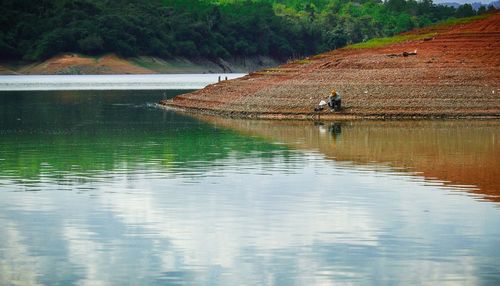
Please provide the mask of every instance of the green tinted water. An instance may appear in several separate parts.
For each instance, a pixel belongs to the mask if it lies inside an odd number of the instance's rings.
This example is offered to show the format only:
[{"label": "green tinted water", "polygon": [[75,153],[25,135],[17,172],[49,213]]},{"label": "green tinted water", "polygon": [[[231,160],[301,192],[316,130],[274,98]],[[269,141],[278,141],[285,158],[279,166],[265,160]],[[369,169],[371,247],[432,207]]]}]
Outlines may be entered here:
[{"label": "green tinted water", "polygon": [[[498,124],[485,122],[472,124],[445,122],[374,125],[370,123],[300,124],[225,120],[205,118],[201,121],[158,108],[154,103],[163,98],[173,96],[181,91],[48,91],[44,92],[1,92],[0,100],[0,285],[273,285],[358,284],[496,284],[500,279],[500,214],[497,201],[497,178]],[[481,170],[483,177],[470,170]],[[414,132],[406,131],[415,126]]]}]

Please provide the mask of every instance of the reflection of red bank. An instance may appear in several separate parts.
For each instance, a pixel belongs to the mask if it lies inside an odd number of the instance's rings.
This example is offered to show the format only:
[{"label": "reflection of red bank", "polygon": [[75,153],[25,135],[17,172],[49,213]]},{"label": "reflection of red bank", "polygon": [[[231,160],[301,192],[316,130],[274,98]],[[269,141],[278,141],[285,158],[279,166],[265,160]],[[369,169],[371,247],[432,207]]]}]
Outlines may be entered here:
[{"label": "reflection of red bank", "polygon": [[406,172],[410,175],[422,176],[432,183],[441,183],[445,186],[452,186],[491,201],[500,202],[500,153],[500,130],[500,121],[481,121],[461,120],[439,121],[368,121],[326,122],[259,120],[251,121],[208,116],[197,116],[199,119],[236,130],[244,134],[267,139],[274,142],[281,142],[293,148],[320,152],[327,158],[343,163],[375,168],[390,168],[398,172]]}]

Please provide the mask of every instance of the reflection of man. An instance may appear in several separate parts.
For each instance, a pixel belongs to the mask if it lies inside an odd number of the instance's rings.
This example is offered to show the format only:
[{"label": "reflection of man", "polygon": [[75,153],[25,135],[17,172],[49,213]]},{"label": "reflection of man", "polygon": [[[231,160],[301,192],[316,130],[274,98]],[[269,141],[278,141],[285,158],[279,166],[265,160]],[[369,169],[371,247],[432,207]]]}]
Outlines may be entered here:
[{"label": "reflection of man", "polygon": [[328,104],[331,110],[339,111],[341,108],[341,97],[339,93],[334,89],[331,92],[331,94],[328,99]]},{"label": "reflection of man", "polygon": [[335,141],[339,138],[342,132],[342,130],[341,123],[337,122],[332,123],[326,126],[325,123],[321,122],[314,122],[314,126],[318,126],[318,129],[321,137],[322,136],[329,134],[334,140]]},{"label": "reflection of man", "polygon": [[329,130],[332,136],[335,138],[340,135],[342,131],[341,128],[341,124],[339,123],[334,123],[330,125]]}]

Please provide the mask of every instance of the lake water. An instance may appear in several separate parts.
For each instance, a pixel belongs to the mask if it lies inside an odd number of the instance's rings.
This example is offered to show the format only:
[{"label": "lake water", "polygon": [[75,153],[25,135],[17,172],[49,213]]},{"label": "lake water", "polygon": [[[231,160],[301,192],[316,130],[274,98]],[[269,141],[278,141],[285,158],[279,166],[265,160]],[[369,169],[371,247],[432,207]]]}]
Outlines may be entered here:
[{"label": "lake water", "polygon": [[479,285],[500,285],[500,222],[499,193],[500,123],[496,121],[300,122],[278,122],[235,120],[199,116],[194,118],[158,108],[154,103],[183,91],[129,91],[48,91],[0,92],[0,285],[322,285],[345,284],[406,285],[424,284]]},{"label": "lake water", "polygon": [[245,74],[230,73],[226,74],[159,74],[137,75],[38,75],[18,75],[0,76],[0,91],[47,90],[142,90],[146,89],[151,90],[190,90],[202,88],[219,80],[232,79],[244,76]]}]

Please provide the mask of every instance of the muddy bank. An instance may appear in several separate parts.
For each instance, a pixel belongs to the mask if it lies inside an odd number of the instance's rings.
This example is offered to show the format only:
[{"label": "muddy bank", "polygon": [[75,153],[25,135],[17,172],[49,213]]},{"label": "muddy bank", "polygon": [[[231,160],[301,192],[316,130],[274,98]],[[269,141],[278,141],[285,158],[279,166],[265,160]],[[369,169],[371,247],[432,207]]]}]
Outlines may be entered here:
[{"label": "muddy bank", "polygon": [[[172,100],[160,102],[166,106],[182,110],[236,117],[275,119],[310,119],[319,117],[323,119],[383,118],[462,117],[479,117],[496,118],[500,116],[500,13],[467,23],[445,26],[436,26],[404,34],[404,41],[380,47],[368,48],[345,48],[298,61],[252,73],[244,78],[212,85],[202,90],[179,96]],[[334,114],[328,110],[318,113],[312,110],[326,96],[333,87],[342,93],[343,111]],[[415,52],[417,54],[404,56],[402,52]]]},{"label": "muddy bank", "polygon": [[266,57],[258,57],[223,59],[217,59],[213,60],[205,59],[191,59],[179,58],[166,60],[153,57],[141,57],[125,59],[114,55],[107,55],[99,57],[91,57],[75,54],[64,54],[47,60],[43,62],[33,63],[22,63],[12,62],[0,63],[0,74],[7,75],[17,74],[34,75],[55,75],[59,74],[72,75],[80,75],[89,74],[93,75],[106,74],[175,74],[198,73],[247,73],[269,67],[279,65],[278,61],[274,59]]}]

